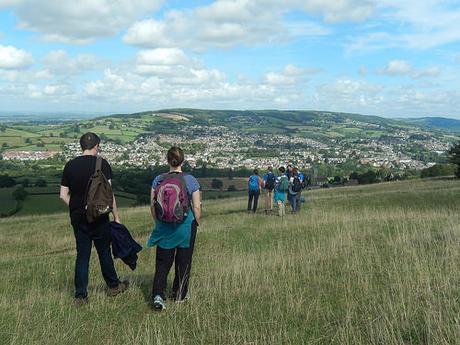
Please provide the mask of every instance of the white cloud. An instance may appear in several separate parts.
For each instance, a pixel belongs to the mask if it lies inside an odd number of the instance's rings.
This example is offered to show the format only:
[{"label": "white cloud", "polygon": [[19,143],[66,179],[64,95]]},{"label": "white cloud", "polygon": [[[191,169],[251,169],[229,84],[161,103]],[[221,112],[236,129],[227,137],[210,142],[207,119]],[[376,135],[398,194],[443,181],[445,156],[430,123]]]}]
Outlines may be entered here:
[{"label": "white cloud", "polygon": [[309,12],[321,14],[327,22],[331,22],[333,23],[345,21],[362,21],[372,15],[375,9],[375,5],[373,1],[365,0],[307,0],[305,3],[305,9]]},{"label": "white cloud", "polygon": [[32,56],[29,52],[10,46],[0,45],[0,69],[21,69],[26,68],[30,66],[34,63]]},{"label": "white cloud", "polygon": [[306,21],[285,23],[284,16],[292,10],[301,7],[300,1],[287,0],[287,4],[278,1],[264,0],[238,0],[234,1],[224,0],[218,0],[206,6],[198,7],[192,10],[179,11],[175,10],[167,12],[162,20],[152,19],[147,19],[136,22],[128,30],[123,39],[126,43],[148,48],[165,47],[178,47],[201,51],[210,48],[229,48],[241,45],[252,45],[266,42],[283,41],[299,36],[318,36],[327,34],[329,31],[321,25]]},{"label": "white cloud", "polygon": [[137,55],[137,63],[141,65],[185,65],[190,62],[188,58],[182,50],[177,48],[156,48],[158,49],[144,50],[140,51]]},{"label": "white cloud", "polygon": [[79,74],[80,72],[97,69],[103,65],[102,61],[95,56],[88,54],[79,54],[74,58],[70,57],[66,51],[62,50],[55,50],[49,52],[43,59],[43,63],[46,69],[51,73],[62,75],[72,75]]},{"label": "white cloud", "polygon": [[67,95],[71,93],[71,90],[68,85],[62,84],[50,84],[52,85],[47,85],[43,88],[43,92],[45,95],[52,96],[58,96]]},{"label": "white cloud", "polygon": [[13,9],[19,20],[19,26],[42,34],[45,40],[68,43],[88,43],[99,37],[112,36],[129,26],[132,22],[148,12],[158,9],[162,0],[82,0],[77,2],[69,1],[47,1],[23,0],[21,1],[7,1],[5,5],[9,4]]},{"label": "white cloud", "polygon": [[404,60],[390,60],[386,66],[378,71],[379,74],[391,76],[408,76],[412,78],[412,79],[416,79],[426,77],[434,77],[440,75],[440,69],[437,67],[431,67],[423,69],[418,69],[414,68],[411,64]]},{"label": "white cloud", "polygon": [[387,66],[380,70],[381,75],[382,74],[391,75],[408,75],[412,73],[413,69],[413,68],[407,61],[401,60],[391,60],[387,65]]},{"label": "white cloud", "polygon": [[300,78],[306,75],[315,73],[320,70],[313,68],[301,68],[294,66],[296,65],[289,64],[280,72],[270,72],[265,75],[264,79],[267,84],[274,85],[284,85],[288,86],[290,85],[294,85],[298,82]]},{"label": "white cloud", "polygon": [[404,1],[394,0],[382,0],[375,3],[380,14],[377,23],[383,24],[378,27],[391,25],[391,31],[386,29],[368,33],[355,37],[353,37],[347,48],[348,52],[393,48],[429,49],[451,43],[460,41],[460,9],[457,2],[449,0],[427,0],[423,1],[415,0],[408,0]]},{"label": "white cloud", "polygon": [[21,1],[23,0],[0,0],[0,9],[3,8],[15,6],[23,2]]}]

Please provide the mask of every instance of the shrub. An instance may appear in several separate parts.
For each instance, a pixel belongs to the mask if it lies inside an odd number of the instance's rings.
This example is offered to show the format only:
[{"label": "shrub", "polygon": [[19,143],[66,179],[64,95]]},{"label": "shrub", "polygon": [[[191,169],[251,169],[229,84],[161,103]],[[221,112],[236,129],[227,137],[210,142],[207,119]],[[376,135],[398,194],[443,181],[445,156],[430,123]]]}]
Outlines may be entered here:
[{"label": "shrub", "polygon": [[221,189],[223,186],[223,182],[219,179],[212,179],[211,186],[214,189]]}]

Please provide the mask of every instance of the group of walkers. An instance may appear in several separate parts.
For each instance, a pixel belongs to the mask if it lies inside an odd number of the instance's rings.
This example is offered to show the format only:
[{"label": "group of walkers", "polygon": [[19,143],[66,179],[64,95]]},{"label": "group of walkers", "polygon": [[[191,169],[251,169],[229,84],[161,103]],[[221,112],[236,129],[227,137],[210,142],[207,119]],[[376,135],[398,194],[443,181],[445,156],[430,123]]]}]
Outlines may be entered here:
[{"label": "group of walkers", "polygon": [[302,195],[302,191],[306,186],[305,176],[295,167],[288,165],[286,169],[284,166],[278,167],[278,174],[273,173],[273,168],[269,166],[266,174],[260,177],[258,168],[254,170],[252,175],[248,178],[248,212],[256,213],[258,206],[258,200],[261,193],[265,195],[265,213],[273,212],[275,203],[278,209],[278,215],[282,217],[286,214],[286,198],[291,208],[291,213],[298,213],[303,199]]},{"label": "group of walkers", "polygon": [[[80,306],[88,304],[88,284],[89,264],[92,245],[94,243],[99,259],[102,275],[108,287],[108,296],[116,296],[128,289],[129,281],[120,281],[115,268],[111,250],[115,257],[115,249],[125,252],[124,261],[134,270],[136,266],[137,253],[141,248],[128,233],[123,233],[120,216],[117,209],[116,199],[111,188],[113,175],[111,167],[107,161],[98,156],[100,139],[95,133],[86,133],[80,139],[82,155],[71,160],[66,164],[62,174],[60,197],[69,207],[71,224],[73,228],[76,243],[75,282],[75,305]],[[165,309],[167,297],[178,303],[186,301],[188,297],[188,285],[196,234],[201,215],[201,206],[200,185],[192,175],[183,173],[181,168],[184,161],[184,152],[178,147],[171,147],[167,153],[167,160],[170,168],[169,172],[158,176],[153,180],[151,188],[151,213],[155,226],[147,243],[148,247],[157,246],[155,265],[152,287],[151,302],[153,309],[159,311]],[[170,296],[166,296],[166,286],[168,274],[174,262],[175,266],[175,276]],[[114,221],[110,222],[109,213],[113,214]]]}]

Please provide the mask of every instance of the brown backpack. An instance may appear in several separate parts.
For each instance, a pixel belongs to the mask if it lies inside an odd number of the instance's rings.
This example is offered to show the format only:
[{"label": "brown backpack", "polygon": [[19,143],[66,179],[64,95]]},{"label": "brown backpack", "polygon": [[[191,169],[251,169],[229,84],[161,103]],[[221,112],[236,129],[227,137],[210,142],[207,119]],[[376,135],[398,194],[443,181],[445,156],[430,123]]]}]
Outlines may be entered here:
[{"label": "brown backpack", "polygon": [[102,158],[98,155],[96,162],[96,166],[94,174],[90,178],[88,182],[85,204],[86,206],[86,215],[88,223],[93,223],[103,215],[109,214],[113,208],[113,193],[111,185],[102,171]]}]

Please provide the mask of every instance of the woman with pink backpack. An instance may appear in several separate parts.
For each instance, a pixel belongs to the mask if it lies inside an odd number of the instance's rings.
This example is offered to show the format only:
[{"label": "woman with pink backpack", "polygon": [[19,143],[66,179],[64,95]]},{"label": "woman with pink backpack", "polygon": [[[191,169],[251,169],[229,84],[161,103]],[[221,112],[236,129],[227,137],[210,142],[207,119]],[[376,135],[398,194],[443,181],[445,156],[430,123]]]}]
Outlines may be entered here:
[{"label": "woman with pink backpack", "polygon": [[152,181],[151,196],[151,210],[152,216],[155,221],[155,226],[146,246],[157,246],[155,275],[153,280],[152,295],[152,306],[154,310],[160,311],[166,309],[166,299],[165,292],[168,275],[173,263],[175,263],[175,276],[172,288],[172,299],[179,303],[187,300],[188,285],[191,268],[192,258],[196,233],[201,214],[201,205],[200,186],[196,178],[191,175],[182,173],[182,165],[184,161],[184,152],[178,147],[171,147],[167,153],[167,160],[170,167],[170,172],[158,176]]}]

